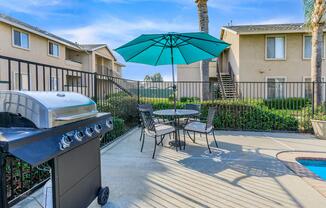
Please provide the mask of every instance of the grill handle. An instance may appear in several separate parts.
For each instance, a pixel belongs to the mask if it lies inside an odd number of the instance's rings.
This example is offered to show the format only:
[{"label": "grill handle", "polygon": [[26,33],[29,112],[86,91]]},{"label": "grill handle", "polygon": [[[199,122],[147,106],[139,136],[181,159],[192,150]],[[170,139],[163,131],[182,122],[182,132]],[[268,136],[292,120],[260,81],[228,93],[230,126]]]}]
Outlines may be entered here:
[{"label": "grill handle", "polygon": [[69,116],[58,117],[54,120],[59,121],[70,121],[80,119],[92,117],[96,115],[98,113],[96,112],[89,112],[81,114],[80,114]]}]

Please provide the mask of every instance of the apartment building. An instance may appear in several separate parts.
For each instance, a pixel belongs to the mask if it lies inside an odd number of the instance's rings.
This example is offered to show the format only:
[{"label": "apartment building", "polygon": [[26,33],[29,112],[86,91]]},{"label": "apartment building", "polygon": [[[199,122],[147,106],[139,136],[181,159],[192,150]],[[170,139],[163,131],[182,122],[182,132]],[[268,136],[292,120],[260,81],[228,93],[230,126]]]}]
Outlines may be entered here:
[{"label": "apartment building", "polygon": [[[124,65],[119,63],[109,47],[105,44],[81,44],[70,41],[11,17],[0,13],[0,55],[3,58],[0,58],[0,89],[9,89],[8,80],[11,80],[10,85],[10,89],[20,89],[22,90],[39,88],[45,90],[63,90],[74,85],[74,87],[86,87],[90,84],[85,77],[87,73],[95,73],[117,77],[121,77],[122,69]],[[8,61],[5,57],[19,59],[43,65],[53,66],[53,68],[45,70],[38,68],[41,67],[34,64],[29,65],[24,63],[19,66],[17,62],[13,61],[9,65]],[[59,74],[56,69],[68,69]],[[57,83],[63,83],[64,87],[62,87]],[[8,68],[10,68],[10,75],[9,72]],[[39,80],[43,77],[44,80]]]},{"label": "apartment building", "polygon": [[[278,97],[284,97],[287,92],[283,82],[307,82],[311,81],[310,77],[311,41],[311,34],[307,28],[301,23],[295,24],[281,24],[257,25],[225,26],[221,28],[221,34],[220,39],[232,45],[222,53],[218,60],[218,69],[215,62],[210,62],[210,79],[214,80],[217,76],[221,75],[222,84],[231,85],[228,83],[231,79],[234,82],[267,82],[266,89],[266,93],[264,92],[264,96],[269,98]],[[201,80],[199,63],[188,66],[183,65],[178,67],[178,79],[187,80]],[[308,96],[311,94],[311,85],[305,85],[298,94]],[[325,42],[324,40],[323,55],[323,80],[326,75],[325,48]],[[189,69],[192,73],[187,73]]]}]

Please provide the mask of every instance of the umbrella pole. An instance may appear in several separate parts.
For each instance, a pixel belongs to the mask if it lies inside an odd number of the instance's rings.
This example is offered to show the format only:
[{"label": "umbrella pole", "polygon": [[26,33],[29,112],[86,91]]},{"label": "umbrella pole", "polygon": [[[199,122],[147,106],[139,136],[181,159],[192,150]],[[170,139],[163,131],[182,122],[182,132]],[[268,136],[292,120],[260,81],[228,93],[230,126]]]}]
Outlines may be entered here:
[{"label": "umbrella pole", "polygon": [[173,51],[172,40],[172,36],[170,36],[171,45],[170,49],[171,51],[171,55],[172,71],[173,84],[173,88],[174,104],[174,110],[176,113],[176,88],[175,81],[174,68],[174,64]]},{"label": "umbrella pole", "polygon": [[[174,103],[174,109],[176,112],[176,87],[175,83],[174,70],[174,65],[172,61],[172,71],[173,85],[173,89]],[[173,61],[173,58],[172,59]]]}]

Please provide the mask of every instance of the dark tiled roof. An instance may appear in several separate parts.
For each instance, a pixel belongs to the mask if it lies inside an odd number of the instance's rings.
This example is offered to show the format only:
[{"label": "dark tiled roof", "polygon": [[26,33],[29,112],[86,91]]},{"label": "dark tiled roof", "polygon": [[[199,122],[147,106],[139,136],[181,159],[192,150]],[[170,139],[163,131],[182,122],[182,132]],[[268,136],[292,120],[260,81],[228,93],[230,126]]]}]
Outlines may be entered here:
[{"label": "dark tiled roof", "polygon": [[92,50],[99,48],[100,47],[104,47],[107,45],[105,44],[81,44],[80,46],[85,50],[90,51],[94,51]]},{"label": "dark tiled roof", "polygon": [[34,26],[28,24],[19,20],[1,13],[0,14],[0,18],[2,18],[13,24],[16,24],[20,26],[25,27],[27,28],[43,34],[50,37],[66,43],[67,44],[80,48],[80,46],[76,43],[70,41],[55,35],[51,33]]},{"label": "dark tiled roof", "polygon": [[234,31],[240,34],[243,33],[254,33],[275,32],[307,32],[308,30],[304,25],[303,23],[295,23],[291,24],[276,24],[256,25],[248,25],[230,26],[226,26],[222,27]]}]

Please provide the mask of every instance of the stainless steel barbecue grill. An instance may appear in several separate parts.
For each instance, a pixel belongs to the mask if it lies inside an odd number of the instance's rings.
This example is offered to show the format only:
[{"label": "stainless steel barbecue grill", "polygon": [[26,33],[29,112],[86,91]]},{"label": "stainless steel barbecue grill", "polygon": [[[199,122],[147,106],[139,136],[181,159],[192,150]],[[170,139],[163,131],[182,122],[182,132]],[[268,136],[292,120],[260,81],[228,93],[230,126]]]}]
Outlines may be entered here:
[{"label": "stainless steel barbecue grill", "polygon": [[50,164],[52,175],[53,199],[53,207],[64,208],[80,208],[87,207],[97,196],[99,204],[104,205],[107,201],[109,191],[107,187],[103,188],[101,186],[100,145],[100,140],[104,134],[113,129],[112,118],[110,113],[98,113],[95,102],[88,98],[80,94],[69,92],[44,92],[0,91],[0,173],[1,180],[0,183],[0,207],[8,207],[6,196],[5,159],[6,155],[12,155],[34,166],[47,162]]}]

